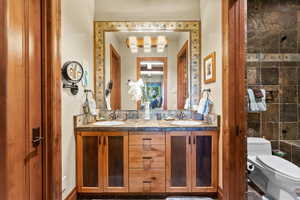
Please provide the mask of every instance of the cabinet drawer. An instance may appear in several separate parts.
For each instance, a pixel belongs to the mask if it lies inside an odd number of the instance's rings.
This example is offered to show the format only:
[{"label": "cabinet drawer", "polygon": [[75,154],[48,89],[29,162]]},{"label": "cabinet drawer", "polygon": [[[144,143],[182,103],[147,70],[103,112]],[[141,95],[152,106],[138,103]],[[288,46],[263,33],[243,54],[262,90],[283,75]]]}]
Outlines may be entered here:
[{"label": "cabinet drawer", "polygon": [[161,192],[165,192],[165,170],[148,170],[130,169],[129,172],[129,192],[155,192],[159,193]]},{"label": "cabinet drawer", "polygon": [[165,169],[165,145],[151,145],[151,147],[146,147],[143,145],[135,145],[133,146],[129,146],[129,168],[132,169],[143,169],[147,170],[152,169]]},{"label": "cabinet drawer", "polygon": [[159,144],[165,144],[165,135],[162,133],[155,133],[143,134],[139,134],[131,133],[129,137],[129,145],[142,145],[149,146]]}]

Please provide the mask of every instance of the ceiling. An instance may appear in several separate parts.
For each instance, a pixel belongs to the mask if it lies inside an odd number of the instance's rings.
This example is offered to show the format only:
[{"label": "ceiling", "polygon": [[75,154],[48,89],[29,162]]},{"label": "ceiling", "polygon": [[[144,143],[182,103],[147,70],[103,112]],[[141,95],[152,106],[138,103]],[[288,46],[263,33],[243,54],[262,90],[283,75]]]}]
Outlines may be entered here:
[{"label": "ceiling", "polygon": [[125,40],[129,38],[129,36],[143,37],[146,36],[156,37],[160,35],[166,36],[167,40],[172,41],[172,40],[177,41],[181,35],[186,34],[188,33],[186,32],[113,32],[113,33],[121,43],[121,41],[127,41]]},{"label": "ceiling", "polygon": [[95,21],[114,21],[145,20],[143,21],[150,20],[200,20],[200,0],[95,0]]}]

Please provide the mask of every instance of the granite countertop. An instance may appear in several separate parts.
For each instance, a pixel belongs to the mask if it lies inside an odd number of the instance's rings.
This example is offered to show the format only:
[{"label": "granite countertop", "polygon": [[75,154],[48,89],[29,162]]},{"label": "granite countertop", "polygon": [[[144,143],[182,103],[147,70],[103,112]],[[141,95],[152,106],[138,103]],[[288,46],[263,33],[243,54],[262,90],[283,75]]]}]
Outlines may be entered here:
[{"label": "granite countertop", "polygon": [[171,124],[172,122],[173,121],[157,120],[128,120],[123,122],[126,124],[118,125],[112,125],[108,126],[104,125],[96,125],[92,123],[91,124],[83,125],[79,125],[75,128],[77,132],[87,132],[108,131],[161,131],[215,131],[219,130],[217,124],[211,124],[205,123],[198,125],[194,126],[184,125],[185,126]]}]

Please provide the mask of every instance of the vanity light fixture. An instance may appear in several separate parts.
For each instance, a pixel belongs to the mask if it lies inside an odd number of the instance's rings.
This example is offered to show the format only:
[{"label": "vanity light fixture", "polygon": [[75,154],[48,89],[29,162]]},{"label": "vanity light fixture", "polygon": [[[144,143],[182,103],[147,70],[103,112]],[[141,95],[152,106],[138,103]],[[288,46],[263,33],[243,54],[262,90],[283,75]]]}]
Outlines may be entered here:
[{"label": "vanity light fixture", "polygon": [[153,61],[155,62],[151,61],[143,61],[139,64],[144,65],[150,64],[153,65],[164,65],[164,63],[162,62],[156,61],[158,62]]},{"label": "vanity light fixture", "polygon": [[138,52],[138,48],[137,39],[135,36],[130,36],[129,39],[129,46],[131,50],[132,53],[137,53]]},{"label": "vanity light fixture", "polygon": [[141,71],[141,75],[150,75],[148,74],[153,75],[163,75],[163,71]]},{"label": "vanity light fixture", "polygon": [[160,53],[164,52],[164,50],[167,44],[167,41],[165,36],[158,36],[157,41],[157,52]]},{"label": "vanity light fixture", "polygon": [[144,52],[146,53],[150,53],[151,51],[152,44],[152,40],[150,36],[144,36]]},{"label": "vanity light fixture", "polygon": [[150,53],[152,50],[152,48],[157,48],[157,52],[160,53],[164,52],[164,49],[167,47],[168,43],[167,38],[164,36],[160,36],[156,37],[146,36],[138,38],[139,37],[134,36],[130,36],[126,41],[127,47],[130,48],[131,52],[133,53],[137,53],[139,48],[143,48],[145,53]]}]

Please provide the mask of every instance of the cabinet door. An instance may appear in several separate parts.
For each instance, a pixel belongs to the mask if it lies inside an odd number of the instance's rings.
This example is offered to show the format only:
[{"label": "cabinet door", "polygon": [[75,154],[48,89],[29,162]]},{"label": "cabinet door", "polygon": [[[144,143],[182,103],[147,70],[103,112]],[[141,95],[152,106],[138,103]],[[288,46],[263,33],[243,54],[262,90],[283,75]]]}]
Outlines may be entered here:
[{"label": "cabinet door", "polygon": [[113,133],[103,133],[104,137],[104,143],[103,141],[104,149],[104,192],[128,192],[128,132],[115,132]]},{"label": "cabinet door", "polygon": [[101,179],[101,161],[102,157],[101,148],[102,137],[94,134],[82,133],[77,135],[77,183],[79,192],[102,192],[103,190]]},{"label": "cabinet door", "polygon": [[192,132],[192,141],[193,139],[192,146],[192,172],[193,176],[192,179],[192,192],[217,192],[217,171],[218,167],[217,160],[217,132],[212,131],[210,132],[200,131],[202,132]]},{"label": "cabinet door", "polygon": [[166,176],[167,180],[167,184],[166,188],[167,192],[191,192],[191,176],[190,163],[191,147],[190,142],[191,144],[191,136],[190,132],[168,132],[166,139],[166,169],[167,171]]}]

